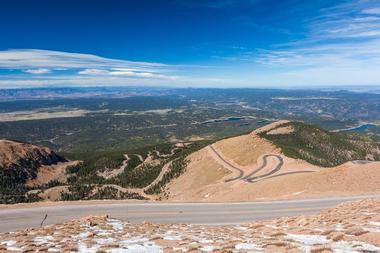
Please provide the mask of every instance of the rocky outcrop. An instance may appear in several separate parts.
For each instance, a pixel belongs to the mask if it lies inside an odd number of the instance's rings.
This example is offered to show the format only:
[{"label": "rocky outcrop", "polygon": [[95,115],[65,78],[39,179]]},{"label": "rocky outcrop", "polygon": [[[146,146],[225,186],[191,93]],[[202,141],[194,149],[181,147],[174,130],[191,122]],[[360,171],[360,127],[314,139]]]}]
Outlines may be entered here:
[{"label": "rocky outcrop", "polygon": [[22,202],[27,202],[41,200],[36,194],[27,194],[28,190],[46,185],[50,183],[63,182],[66,180],[65,170],[68,165],[73,165],[73,162],[69,162],[63,157],[57,154],[49,149],[44,147],[40,147],[30,144],[6,140],[0,140],[0,203],[8,204]]},{"label": "rocky outcrop", "polygon": [[11,170],[16,171],[23,177],[25,177],[25,181],[29,179],[33,179],[37,176],[38,168],[42,166],[47,166],[56,164],[60,162],[68,162],[65,158],[57,154],[53,151],[45,147],[40,147],[30,144],[6,140],[0,140],[0,168],[3,170]]}]

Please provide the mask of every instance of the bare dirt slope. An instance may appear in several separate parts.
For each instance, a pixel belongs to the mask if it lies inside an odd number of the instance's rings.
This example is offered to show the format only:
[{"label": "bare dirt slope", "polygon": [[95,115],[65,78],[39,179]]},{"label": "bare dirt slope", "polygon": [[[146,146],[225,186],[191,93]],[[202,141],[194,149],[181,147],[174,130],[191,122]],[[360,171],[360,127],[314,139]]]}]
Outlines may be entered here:
[{"label": "bare dirt slope", "polygon": [[51,225],[40,228],[10,233],[0,234],[0,252],[119,252],[150,252],[154,253],[169,252],[291,252],[380,252],[380,200],[364,200],[362,201],[341,204],[335,208],[324,211],[317,215],[288,217],[239,225],[220,225],[214,226],[175,224],[130,223],[102,216],[95,216],[73,221],[58,225]]},{"label": "bare dirt slope", "polygon": [[24,143],[7,140],[1,139],[0,142],[0,167],[6,169],[18,166],[23,163],[29,163],[36,166],[47,165],[55,164],[59,162],[65,162],[66,159],[58,155],[49,149],[44,147],[39,147],[35,145]]},{"label": "bare dirt slope", "polygon": [[289,128],[284,129],[280,126],[288,121],[279,121],[256,130],[250,134],[231,138],[219,141],[189,156],[189,164],[185,173],[170,183],[167,187],[169,194],[169,200],[208,201],[236,201],[278,199],[289,199],[343,195],[366,194],[380,192],[380,162],[348,162],[334,168],[325,168],[310,164],[303,160],[287,157],[272,143],[258,136],[263,131],[269,131],[273,134],[286,134],[294,130]]},{"label": "bare dirt slope", "polygon": [[13,173],[17,175],[17,179],[21,182],[25,182],[26,185],[33,186],[43,185],[54,180],[65,182],[66,178],[65,170],[67,166],[75,165],[78,161],[70,161],[52,151],[49,148],[36,146],[31,144],[7,140],[0,140],[0,169],[4,169],[4,173]]},{"label": "bare dirt slope", "polygon": [[31,187],[43,185],[50,182],[55,180],[64,183],[68,180],[67,179],[66,168],[69,166],[73,166],[79,163],[77,162],[79,161],[68,161],[66,162],[60,162],[56,164],[48,165],[44,165],[40,167],[39,166],[38,172],[36,178],[30,179],[27,180],[26,185]]}]

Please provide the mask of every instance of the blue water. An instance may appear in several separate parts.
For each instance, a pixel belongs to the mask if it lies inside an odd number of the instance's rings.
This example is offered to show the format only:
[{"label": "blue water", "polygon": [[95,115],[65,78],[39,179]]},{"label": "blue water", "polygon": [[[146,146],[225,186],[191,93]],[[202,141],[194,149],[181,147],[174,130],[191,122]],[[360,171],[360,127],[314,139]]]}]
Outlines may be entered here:
[{"label": "blue water", "polygon": [[343,130],[339,131],[342,132],[363,132],[367,130],[368,129],[372,128],[377,127],[377,125],[369,123],[368,124],[364,124],[355,128]]},{"label": "blue water", "polygon": [[219,119],[209,120],[202,123],[203,124],[217,123],[224,122],[228,122],[239,121],[244,119],[248,119],[244,117],[227,117],[229,118]]}]

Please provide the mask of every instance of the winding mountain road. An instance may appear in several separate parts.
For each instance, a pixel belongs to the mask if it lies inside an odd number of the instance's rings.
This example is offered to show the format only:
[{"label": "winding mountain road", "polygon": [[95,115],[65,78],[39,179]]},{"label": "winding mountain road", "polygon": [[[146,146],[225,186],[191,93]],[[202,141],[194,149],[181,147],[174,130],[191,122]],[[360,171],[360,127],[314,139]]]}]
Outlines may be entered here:
[{"label": "winding mountain road", "polygon": [[224,162],[226,166],[227,164],[227,167],[232,168],[232,169],[237,171],[238,173],[239,174],[235,177],[231,178],[225,180],[225,182],[229,182],[237,180],[243,177],[244,175],[244,174],[243,170],[232,164],[224,158],[222,156],[212,145],[210,145],[208,146],[212,153],[213,152],[223,164]]},{"label": "winding mountain road", "polygon": [[[227,168],[234,172],[234,171],[238,172],[238,175],[232,178],[226,179],[225,182],[230,182],[238,180],[243,180],[249,183],[255,183],[262,180],[271,178],[293,174],[306,173],[315,172],[311,170],[297,171],[293,171],[276,174],[278,172],[279,172],[284,164],[284,159],[280,155],[274,154],[267,154],[262,156],[263,163],[246,176],[244,172],[244,169],[232,164],[228,159],[223,156],[216,148],[209,144],[209,149],[212,153],[215,160],[222,165]],[[268,166],[268,158],[275,157],[278,161],[278,162],[273,169],[268,172],[264,174],[258,175],[257,174]]]},{"label": "winding mountain road", "polygon": [[317,213],[322,209],[329,208],[346,201],[350,201],[368,198],[379,198],[380,195],[369,195],[365,196],[325,198],[317,199],[300,200],[282,201],[260,202],[241,202],[219,203],[167,203],[149,202],[101,201],[56,202],[46,206],[5,208],[0,209],[0,232],[7,232],[36,227],[38,227],[47,213],[47,218],[44,224],[55,224],[91,215],[103,215],[107,214],[111,217],[132,222],[141,222],[145,221],[163,223],[178,223],[201,224],[236,224],[250,222],[257,220],[272,219],[278,217]]},{"label": "winding mountain road", "polygon": [[[262,159],[263,159],[263,163],[261,166],[245,177],[243,178],[248,182],[253,183],[257,181],[258,179],[263,178],[270,176],[279,171],[284,163],[282,157],[278,155],[268,154],[269,155],[264,155]],[[266,167],[268,163],[267,160],[269,157],[273,157],[277,158],[279,162],[278,163],[275,167],[274,169],[267,173],[262,175],[253,177],[253,176]]]}]

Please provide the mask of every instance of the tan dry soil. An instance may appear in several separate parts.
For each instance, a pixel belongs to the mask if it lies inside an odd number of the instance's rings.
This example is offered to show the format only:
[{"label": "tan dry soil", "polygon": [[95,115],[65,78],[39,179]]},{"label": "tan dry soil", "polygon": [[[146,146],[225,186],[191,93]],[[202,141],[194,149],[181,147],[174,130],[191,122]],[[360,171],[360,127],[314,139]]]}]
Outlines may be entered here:
[{"label": "tan dry soil", "polygon": [[[203,149],[190,155],[189,158],[191,162],[187,167],[185,174],[176,179],[174,182],[169,184],[170,185],[169,190],[170,194],[175,194],[177,200],[187,200],[195,191],[197,195],[201,194],[202,188],[204,185],[208,185],[213,182],[217,183],[221,181],[226,175],[230,174],[229,170],[218,164],[215,160],[210,157],[207,149]],[[202,196],[205,197],[207,200],[207,196]]]},{"label": "tan dry soil", "polygon": [[212,145],[217,149],[225,156],[234,162],[238,164],[243,167],[255,164],[260,156],[267,153],[280,153],[280,150],[275,146],[269,142],[253,134],[249,134],[240,136],[226,139],[217,142]]},{"label": "tan dry soil", "polygon": [[26,185],[30,187],[32,187],[46,184],[47,183],[54,180],[64,183],[67,181],[67,177],[66,170],[67,167],[76,165],[80,161],[70,161],[68,162],[61,162],[57,164],[48,166],[41,166],[38,170],[37,176],[35,179],[29,180],[27,181]]},{"label": "tan dry soil", "polygon": [[[333,168],[323,168],[310,164],[305,161],[287,157],[282,154],[281,150],[268,141],[259,137],[257,133],[264,131],[276,131],[280,128],[275,128],[288,121],[279,121],[263,127],[249,134],[222,140],[212,144],[213,149],[220,155],[218,157],[209,146],[189,156],[189,165],[183,175],[169,183],[166,189],[169,194],[169,200],[178,201],[240,201],[286,199],[297,199],[313,197],[322,197],[369,194],[380,192],[380,162],[349,162]],[[265,155],[272,155],[280,156],[284,162],[280,170],[264,178],[259,178],[254,184],[242,179],[261,166]],[[255,174],[256,177],[270,173],[280,162],[276,156],[268,156],[267,165]],[[244,173],[243,178],[230,182],[225,181],[239,175],[238,171],[231,166],[239,167]],[[279,130],[280,134],[286,130]]]}]

